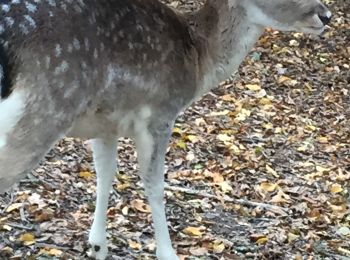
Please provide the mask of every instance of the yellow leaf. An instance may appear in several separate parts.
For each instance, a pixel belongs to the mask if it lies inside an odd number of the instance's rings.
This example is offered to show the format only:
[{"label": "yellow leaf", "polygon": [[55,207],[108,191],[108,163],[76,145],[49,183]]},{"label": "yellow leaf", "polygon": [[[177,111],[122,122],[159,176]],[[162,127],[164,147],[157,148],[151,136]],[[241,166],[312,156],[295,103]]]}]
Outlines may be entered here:
[{"label": "yellow leaf", "polygon": [[128,239],[128,243],[130,247],[131,248],[135,250],[140,250],[142,247],[143,246],[139,243],[132,240]]},{"label": "yellow leaf", "polygon": [[260,184],[260,188],[265,191],[268,192],[272,192],[276,189],[277,185],[278,184],[275,184],[267,182],[264,182]]},{"label": "yellow leaf", "polygon": [[11,205],[6,209],[6,212],[9,213],[22,207],[23,203],[15,203]]},{"label": "yellow leaf", "polygon": [[1,250],[2,253],[5,254],[13,254],[13,250],[14,251],[11,247],[5,246],[7,247],[3,247]]},{"label": "yellow leaf", "polygon": [[267,237],[264,237],[260,238],[255,242],[260,245],[263,244],[267,243],[268,242],[268,238]]},{"label": "yellow leaf", "polygon": [[232,186],[226,181],[225,181],[221,183],[220,182],[220,187],[223,192],[226,193],[233,190]]},{"label": "yellow leaf", "polygon": [[306,152],[309,148],[309,144],[308,143],[304,143],[303,145],[297,148],[297,151],[302,152]]},{"label": "yellow leaf", "polygon": [[87,171],[82,171],[84,172],[80,172],[79,175],[80,178],[89,179],[94,175],[92,173]]},{"label": "yellow leaf", "polygon": [[117,186],[117,190],[120,192],[124,191],[125,190],[130,187],[130,183],[119,183]]},{"label": "yellow leaf", "polygon": [[268,173],[269,173],[273,175],[274,177],[278,178],[279,176],[279,174],[273,169],[268,165],[266,165],[267,174]]},{"label": "yellow leaf", "polygon": [[184,229],[183,232],[188,235],[193,236],[202,236],[202,232],[201,232],[200,228],[194,227],[188,227]]},{"label": "yellow leaf", "polygon": [[323,173],[328,172],[331,170],[328,168],[322,167],[324,166],[317,165],[316,167],[316,171],[319,173]]},{"label": "yellow leaf", "polygon": [[299,42],[297,40],[293,39],[289,41],[289,45],[292,46],[296,47],[299,46]]},{"label": "yellow leaf", "polygon": [[302,260],[303,259],[301,255],[298,253],[295,257],[295,259],[293,260]]},{"label": "yellow leaf", "polygon": [[224,182],[224,178],[221,173],[217,172],[213,173],[212,174],[213,182],[216,183],[220,183]]},{"label": "yellow leaf", "polygon": [[180,148],[185,150],[187,147],[186,143],[184,141],[180,140],[176,143],[176,146]]},{"label": "yellow leaf", "polygon": [[218,134],[217,137],[217,139],[223,142],[227,142],[232,141],[233,138],[229,136],[226,134]]},{"label": "yellow leaf", "polygon": [[215,241],[213,245],[213,249],[214,253],[218,253],[218,254],[222,253],[225,249],[225,244],[219,241]]},{"label": "yellow leaf", "polygon": [[347,248],[338,247],[337,250],[343,254],[348,255],[346,256],[350,256],[350,250],[346,249]]},{"label": "yellow leaf", "polygon": [[63,253],[64,252],[58,249],[52,248],[44,248],[42,249],[41,249],[39,253],[42,254],[48,255],[51,256],[55,256],[57,257],[62,255]]},{"label": "yellow leaf", "polygon": [[221,99],[225,101],[235,101],[235,98],[230,94],[228,94],[221,97]]},{"label": "yellow leaf", "polygon": [[223,110],[225,111],[220,111],[216,112],[216,111],[210,113],[209,116],[213,117],[222,116],[228,115],[230,112],[229,110]]},{"label": "yellow leaf", "polygon": [[290,198],[289,195],[285,194],[282,190],[279,190],[277,194],[271,198],[270,202],[277,203],[283,203],[288,202]]},{"label": "yellow leaf", "polygon": [[317,129],[317,127],[313,125],[308,125],[307,124],[306,129],[312,131],[316,131]]},{"label": "yellow leaf", "polygon": [[254,91],[258,91],[261,90],[261,86],[256,84],[249,84],[245,86],[250,90]]},{"label": "yellow leaf", "polygon": [[286,82],[291,81],[291,78],[290,78],[286,76],[282,76],[278,79],[278,83],[281,84]]},{"label": "yellow leaf", "polygon": [[242,108],[241,110],[236,116],[235,120],[239,122],[245,121],[246,119],[250,117],[251,113],[251,111],[247,109]]},{"label": "yellow leaf", "polygon": [[198,138],[197,136],[193,135],[188,135],[187,134],[186,139],[193,143],[197,143],[199,139]]},{"label": "yellow leaf", "polygon": [[129,211],[129,208],[130,207],[126,206],[122,208],[122,214],[124,215],[128,215]]},{"label": "yellow leaf", "polygon": [[327,137],[318,137],[317,139],[319,143],[328,143],[328,141],[329,141]]},{"label": "yellow leaf", "polygon": [[277,127],[277,129],[276,127],[274,133],[277,134],[278,134],[282,133],[283,129],[281,127]]},{"label": "yellow leaf", "polygon": [[150,213],[151,211],[149,205],[145,204],[142,200],[134,199],[136,200],[131,201],[131,203],[130,203],[132,207],[141,212],[146,213]]},{"label": "yellow leaf", "polygon": [[240,148],[237,146],[233,144],[230,146],[230,149],[233,153],[235,155],[240,155],[241,153]]},{"label": "yellow leaf", "polygon": [[181,136],[182,134],[182,130],[179,128],[173,128],[173,133],[177,134]]},{"label": "yellow leaf", "polygon": [[262,98],[259,100],[259,104],[262,105],[271,105],[271,100],[267,98]]},{"label": "yellow leaf", "polygon": [[292,233],[288,233],[288,242],[292,242],[297,239],[299,238],[299,236]]},{"label": "yellow leaf", "polygon": [[0,225],[0,230],[11,231],[12,229],[12,227],[7,225],[2,225],[1,227]]},{"label": "yellow leaf", "polygon": [[270,130],[268,129],[273,129],[273,124],[271,123],[267,123],[262,125],[265,129]]},{"label": "yellow leaf", "polygon": [[23,244],[27,246],[31,245],[35,243],[35,236],[31,233],[24,233],[26,234],[22,234],[19,239],[19,241],[23,242]]},{"label": "yellow leaf", "polygon": [[335,212],[340,213],[347,212],[347,204],[337,205],[331,204],[329,205],[331,209]]},{"label": "yellow leaf", "polygon": [[330,189],[333,194],[334,192],[334,194],[342,192],[343,190],[342,186],[339,184],[334,184],[330,187],[332,188]]}]

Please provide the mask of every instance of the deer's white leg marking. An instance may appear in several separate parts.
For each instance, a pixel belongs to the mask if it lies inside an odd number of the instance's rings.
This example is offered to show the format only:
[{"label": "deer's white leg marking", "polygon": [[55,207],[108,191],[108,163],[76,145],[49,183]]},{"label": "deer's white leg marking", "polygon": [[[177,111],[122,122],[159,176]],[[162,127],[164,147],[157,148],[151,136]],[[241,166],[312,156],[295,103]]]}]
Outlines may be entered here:
[{"label": "deer's white leg marking", "polygon": [[[155,233],[157,248],[157,256],[158,260],[176,260],[180,259],[176,255],[172,246],[166,220],[165,209],[163,200],[164,192],[164,166],[165,156],[168,140],[170,134],[161,132],[153,136],[148,130],[147,125],[143,125],[140,121],[135,127],[136,136],[135,137],[141,176],[144,186],[145,192],[148,198],[151,209]],[[148,111],[143,111],[144,115],[148,114]]]},{"label": "deer's white leg marking", "polygon": [[89,236],[89,241],[92,247],[92,253],[95,258],[99,260],[104,260],[108,253],[106,234],[106,213],[108,206],[109,194],[115,174],[117,166],[116,160],[117,154],[116,150],[117,142],[115,138],[108,139],[96,139],[92,141],[93,155],[97,177],[97,193],[96,206],[94,215],[94,219]]},{"label": "deer's white leg marking", "polygon": [[8,98],[0,102],[0,148],[4,147],[6,144],[7,135],[16,125],[22,116],[24,111],[27,94],[22,91],[16,91],[11,94]]}]

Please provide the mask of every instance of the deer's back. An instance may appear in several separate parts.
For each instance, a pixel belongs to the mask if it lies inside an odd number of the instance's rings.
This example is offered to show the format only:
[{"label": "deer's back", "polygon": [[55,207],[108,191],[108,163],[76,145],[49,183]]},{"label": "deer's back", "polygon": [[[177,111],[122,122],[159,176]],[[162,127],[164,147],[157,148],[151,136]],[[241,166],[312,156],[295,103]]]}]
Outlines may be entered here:
[{"label": "deer's back", "polygon": [[193,98],[196,82],[196,61],[193,55],[195,51],[188,26],[184,20],[167,7],[156,0],[68,0],[64,1],[44,0],[38,2],[18,0],[6,1],[0,0],[0,33],[1,37],[0,61],[7,84],[2,84],[2,98],[6,98],[15,88],[28,88],[32,95],[41,95],[50,100],[50,110],[63,109],[68,112],[75,111],[79,114],[84,114],[88,110],[99,111],[99,113],[130,110],[141,104],[146,104],[155,109],[169,109],[169,113],[173,113]]}]

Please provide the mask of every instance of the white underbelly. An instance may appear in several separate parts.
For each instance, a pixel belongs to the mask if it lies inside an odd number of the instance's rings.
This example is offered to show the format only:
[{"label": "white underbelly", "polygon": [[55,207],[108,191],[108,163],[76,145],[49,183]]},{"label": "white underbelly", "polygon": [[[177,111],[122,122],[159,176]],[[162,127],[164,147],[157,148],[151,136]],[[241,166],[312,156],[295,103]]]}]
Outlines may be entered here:
[{"label": "white underbelly", "polygon": [[151,115],[151,110],[147,107],[142,107],[142,109],[138,109],[131,111],[116,111],[109,114],[89,114],[82,117],[75,121],[70,130],[67,134],[67,136],[88,139],[111,137],[134,137],[135,132],[139,132],[142,128],[146,131],[149,119]]}]

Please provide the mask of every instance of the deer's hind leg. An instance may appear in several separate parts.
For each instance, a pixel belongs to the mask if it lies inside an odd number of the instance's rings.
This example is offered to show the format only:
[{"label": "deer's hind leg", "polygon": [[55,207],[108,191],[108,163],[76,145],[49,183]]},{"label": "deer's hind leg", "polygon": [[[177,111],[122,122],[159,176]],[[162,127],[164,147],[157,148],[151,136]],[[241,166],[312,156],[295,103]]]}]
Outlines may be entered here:
[{"label": "deer's hind leg", "polygon": [[[0,193],[5,191],[22,178],[39,163],[46,153],[53,145],[66,131],[69,125],[62,117],[56,119],[53,112],[48,109],[49,101],[42,96],[34,96],[24,89],[17,89],[6,99],[0,101]],[[55,115],[59,114],[57,110]]]}]

